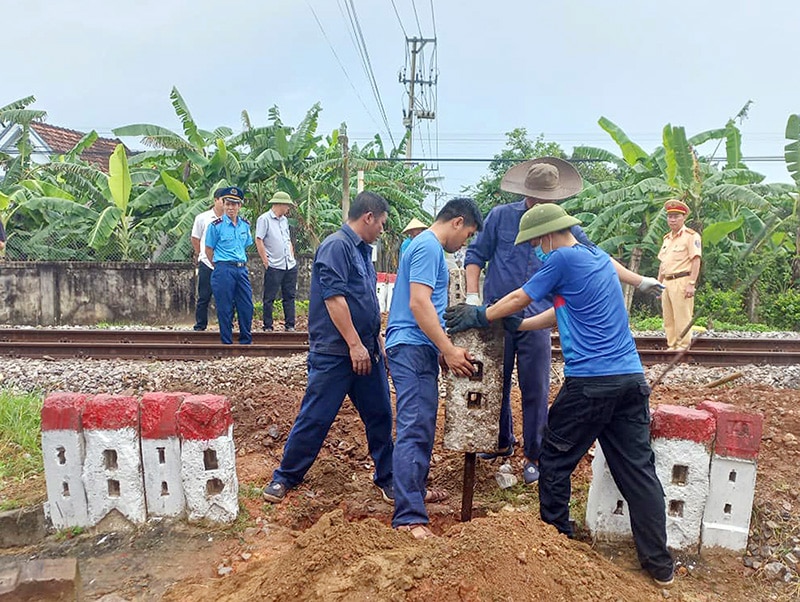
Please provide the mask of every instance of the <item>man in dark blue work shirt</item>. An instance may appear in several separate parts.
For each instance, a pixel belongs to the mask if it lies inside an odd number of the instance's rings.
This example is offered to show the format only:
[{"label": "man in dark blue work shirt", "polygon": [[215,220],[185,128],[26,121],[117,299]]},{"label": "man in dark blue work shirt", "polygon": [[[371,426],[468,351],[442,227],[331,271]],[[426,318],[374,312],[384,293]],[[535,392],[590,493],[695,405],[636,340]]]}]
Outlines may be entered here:
[{"label": "man in dark blue work shirt", "polygon": [[375,465],[373,480],[386,501],[393,501],[392,472],[392,413],[381,333],[381,317],[376,291],[377,276],[371,261],[371,246],[383,231],[389,207],[384,198],[372,192],[362,192],[354,200],[349,210],[347,221],[340,230],[327,237],[317,250],[313,265],[309,304],[309,323],[308,385],[299,412],[285,445],[280,467],[274,471],[271,482],[264,488],[263,498],[274,503],[282,501],[287,491],[300,483],[315,460],[346,395],[350,397],[364,423],[369,450]]},{"label": "man in dark blue work shirt", "polygon": [[223,199],[224,215],[210,223],[207,229],[205,242],[207,255],[215,267],[211,276],[211,287],[216,303],[221,342],[225,344],[232,344],[233,313],[235,306],[238,316],[240,344],[252,344],[251,327],[254,308],[247,266],[246,248],[254,243],[249,222],[238,215],[245,194],[239,187],[229,187],[215,191],[215,197],[219,196]]},{"label": "man in dark blue work shirt", "polygon": [[[501,189],[525,197],[519,201],[494,207],[486,217],[483,229],[468,247],[465,258],[467,304],[480,305],[479,288],[480,272],[488,262],[485,279],[483,302],[490,305],[522,286],[540,269],[547,257],[539,247],[515,244],[522,215],[535,204],[560,201],[577,194],[582,188],[582,177],[569,162],[553,157],[543,157],[521,163],[509,169],[501,180]],[[515,442],[510,401],[511,382],[515,361],[525,369],[517,369],[522,404],[524,464],[523,476],[526,484],[532,484],[539,479],[538,462],[542,447],[543,430],[546,424],[550,379],[551,349],[551,333],[549,329],[506,333],[504,345],[503,394],[497,452],[480,455],[485,459],[513,455]],[[638,287],[640,291],[657,293],[662,287],[655,278],[641,277],[612,259],[612,263],[622,282]],[[548,296],[529,305],[520,313],[520,317],[533,316],[552,307],[552,298]],[[582,229],[576,225],[571,228],[572,234],[582,245],[593,246]]]}]

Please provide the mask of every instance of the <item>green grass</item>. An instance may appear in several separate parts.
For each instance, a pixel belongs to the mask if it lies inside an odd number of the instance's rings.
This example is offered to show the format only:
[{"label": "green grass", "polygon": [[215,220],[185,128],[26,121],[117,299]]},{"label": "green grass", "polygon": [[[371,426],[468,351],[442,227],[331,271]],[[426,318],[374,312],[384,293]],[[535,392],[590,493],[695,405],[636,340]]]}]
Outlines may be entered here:
[{"label": "green grass", "polygon": [[[721,332],[733,331],[756,332],[769,332],[775,329],[759,323],[739,324],[733,324],[716,320],[712,320],[712,326],[714,331]],[[631,316],[631,329],[635,331],[654,331],[663,330],[663,319],[659,316],[653,316],[643,317]],[[698,327],[708,328],[708,319],[705,317],[698,317],[694,324]]]},{"label": "green grass", "polygon": [[42,396],[38,394],[16,394],[6,391],[0,390],[0,480],[13,479],[23,479],[30,475],[43,472],[43,468],[40,439],[41,424],[40,415],[42,404]]}]

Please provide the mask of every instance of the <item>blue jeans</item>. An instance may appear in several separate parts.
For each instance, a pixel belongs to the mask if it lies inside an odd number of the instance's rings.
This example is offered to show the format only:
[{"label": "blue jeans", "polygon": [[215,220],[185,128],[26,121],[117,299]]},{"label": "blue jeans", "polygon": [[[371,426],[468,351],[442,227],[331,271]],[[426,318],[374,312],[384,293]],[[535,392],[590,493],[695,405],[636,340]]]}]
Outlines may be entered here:
[{"label": "blue jeans", "polygon": [[523,442],[525,457],[531,461],[538,461],[541,451],[543,435],[547,420],[547,412],[550,380],[551,348],[550,329],[533,331],[520,331],[513,333],[506,332],[504,341],[503,386],[498,449],[503,449],[511,445],[514,441],[512,414],[510,396],[515,357],[517,361],[517,375],[522,398]]},{"label": "blue jeans", "polygon": [[374,358],[370,374],[362,376],[354,374],[350,357],[309,352],[308,357],[308,384],[299,412],[285,445],[280,467],[274,471],[272,479],[291,489],[302,481],[315,460],[346,395],[350,397],[365,426],[368,447],[375,465],[374,481],[380,488],[392,484],[392,411],[384,358],[379,354]]},{"label": "blue jeans", "polygon": [[232,344],[233,315],[235,306],[238,317],[240,344],[252,344],[251,330],[254,307],[252,295],[252,290],[246,266],[238,267],[232,263],[219,261],[215,263],[215,267],[211,275],[211,286],[216,303],[221,342],[225,344]]},{"label": "blue jeans", "polygon": [[414,524],[427,524],[429,520],[424,501],[434,440],[438,405],[438,351],[431,346],[400,344],[387,349],[387,356],[396,393],[396,437],[394,457],[394,481],[395,507],[392,523],[393,527]]},{"label": "blue jeans", "polygon": [[539,494],[541,518],[568,536],[573,536],[569,521],[570,479],[573,470],[595,440],[599,440],[616,484],[629,506],[631,526],[640,564],[656,579],[667,580],[673,573],[673,562],[666,545],[666,518],[663,488],[656,475],[653,452],[650,444],[649,387],[642,373],[599,377],[567,377],[550,410],[540,462]]},{"label": "blue jeans", "polygon": [[196,320],[193,330],[206,330],[208,323],[208,309],[212,295],[211,281],[212,269],[203,262],[199,262],[197,275],[198,283],[197,299],[195,316]]}]

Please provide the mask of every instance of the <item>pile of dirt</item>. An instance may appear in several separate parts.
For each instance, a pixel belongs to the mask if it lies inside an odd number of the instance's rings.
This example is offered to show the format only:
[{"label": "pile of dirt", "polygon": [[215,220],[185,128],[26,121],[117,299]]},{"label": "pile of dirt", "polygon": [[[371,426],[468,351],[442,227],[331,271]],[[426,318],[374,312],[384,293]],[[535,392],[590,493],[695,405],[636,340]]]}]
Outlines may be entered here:
[{"label": "pile of dirt", "polygon": [[399,533],[372,519],[351,522],[338,510],[324,515],[308,530],[300,534],[286,550],[269,558],[252,562],[243,570],[222,581],[178,584],[162,599],[173,601],[192,599],[198,602],[253,600],[323,600],[327,601],[396,600],[420,601],[434,599],[443,601],[518,600],[545,601],[608,600],[642,601],[663,599],[663,595],[640,574],[625,570],[605,559],[585,544],[565,538],[530,513],[511,511],[451,527],[439,537],[418,541],[406,533]]}]

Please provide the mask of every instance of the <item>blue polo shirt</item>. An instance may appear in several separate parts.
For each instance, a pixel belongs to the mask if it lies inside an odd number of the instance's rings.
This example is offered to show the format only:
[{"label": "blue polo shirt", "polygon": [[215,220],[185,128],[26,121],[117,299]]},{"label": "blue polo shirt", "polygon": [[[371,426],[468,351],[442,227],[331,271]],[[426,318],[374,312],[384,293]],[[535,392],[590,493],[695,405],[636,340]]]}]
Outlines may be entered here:
[{"label": "blue polo shirt", "polygon": [[249,222],[240,216],[237,217],[237,221],[235,225],[226,213],[222,216],[210,223],[206,229],[205,242],[206,247],[213,248],[213,262],[229,261],[242,262],[247,262],[246,248],[254,243]]},{"label": "blue polo shirt", "polygon": [[[466,251],[464,265],[477,265],[482,269],[488,264],[485,276],[483,300],[485,304],[491,305],[509,293],[519,288],[543,266],[535,253],[533,248],[529,243],[515,244],[521,218],[528,208],[524,199],[520,201],[494,207],[486,217],[483,229],[478,233]],[[524,317],[531,316],[552,307],[552,297],[534,301],[523,312]],[[588,246],[592,244],[579,226],[574,226],[570,230],[579,242]]]},{"label": "blue polo shirt", "polygon": [[544,264],[522,288],[527,295],[536,300],[553,295],[560,339],[565,365],[564,376],[579,377],[605,376],[641,373],[643,369],[630,329],[621,286],[617,273],[607,253],[597,247],[578,244],[571,247],[562,247],[553,251]]},{"label": "blue polo shirt", "polygon": [[386,349],[400,344],[427,345],[437,349],[435,345],[420,328],[410,307],[410,283],[424,284],[432,289],[431,300],[438,314],[441,325],[444,327],[443,314],[448,302],[449,273],[443,247],[432,231],[426,230],[414,238],[402,256],[398,268],[397,278],[393,291],[386,334]]},{"label": "blue polo shirt", "polygon": [[377,276],[371,260],[372,248],[357,235],[348,224],[344,224],[341,229],[327,237],[317,249],[313,264],[310,291],[308,324],[310,351],[331,355],[350,356],[349,348],[331,319],[324,301],[335,296],[343,296],[349,309],[352,321],[362,343],[372,356],[379,351],[378,341],[381,325],[381,316],[376,291]]}]

